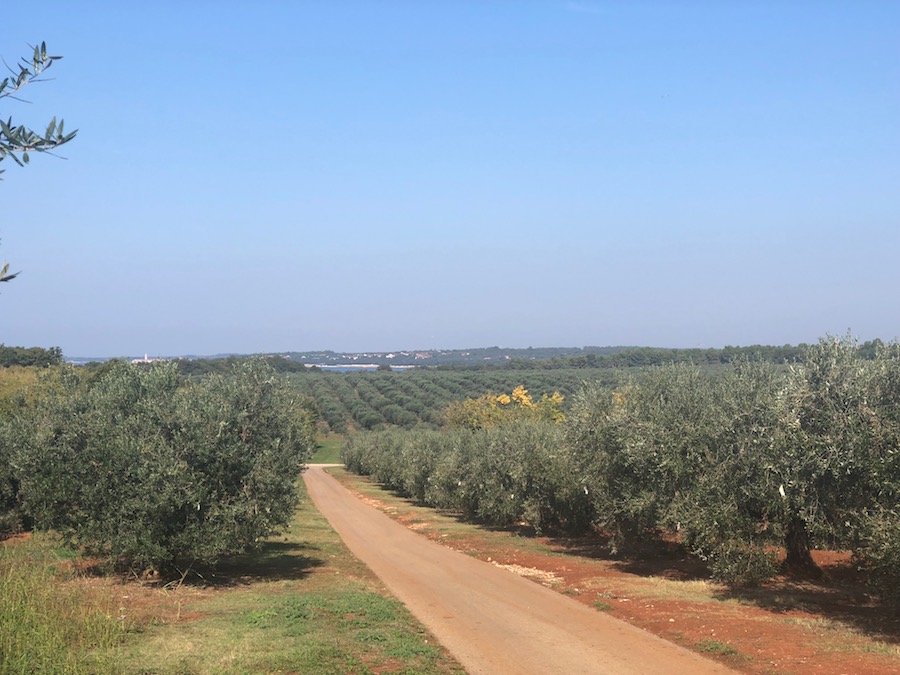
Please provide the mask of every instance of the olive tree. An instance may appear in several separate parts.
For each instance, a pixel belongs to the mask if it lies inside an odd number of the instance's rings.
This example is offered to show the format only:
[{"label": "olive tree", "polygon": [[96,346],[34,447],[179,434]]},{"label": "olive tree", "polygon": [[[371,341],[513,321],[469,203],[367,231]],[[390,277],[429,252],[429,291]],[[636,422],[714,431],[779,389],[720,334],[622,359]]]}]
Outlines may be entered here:
[{"label": "olive tree", "polygon": [[900,610],[900,345],[895,343],[879,348],[872,363],[864,409],[867,442],[864,454],[857,458],[850,470],[858,476],[864,466],[864,475],[855,477],[843,489],[842,509],[837,520],[846,537],[850,540],[858,563],[866,572],[868,581],[884,601]]},{"label": "olive tree", "polygon": [[211,376],[196,384],[181,378],[174,363],[145,368],[118,362],[87,388],[70,372],[64,372],[57,393],[46,398],[23,424],[17,461],[23,501],[38,527],[57,529],[73,543],[135,569],[184,570],[196,563],[213,563],[221,557],[246,550],[287,523],[297,502],[296,479],[314,449],[314,419],[308,403],[293,392],[262,362],[238,363],[230,374]]},{"label": "olive tree", "polygon": [[569,437],[580,459],[585,486],[592,498],[595,521],[621,547],[665,531],[678,535],[691,551],[707,560],[715,577],[734,583],[756,583],[776,572],[775,547],[785,550],[785,568],[812,577],[822,576],[810,553],[815,544],[855,549],[881,577],[890,578],[890,566],[899,560],[888,543],[896,532],[899,488],[897,451],[900,423],[900,359],[884,350],[874,361],[862,359],[852,339],[827,337],[807,349],[803,361],[787,370],[766,363],[736,362],[725,373],[708,373],[687,365],[652,368],[615,392],[593,389],[581,394],[570,416]]},{"label": "olive tree", "polygon": [[[31,161],[29,153],[40,152],[50,152],[73,139],[77,132],[73,131],[66,133],[64,129],[64,121],[53,118],[43,132],[37,132],[27,126],[14,124],[10,116],[6,121],[0,120],[0,162],[8,157],[21,166]],[[10,68],[11,75],[0,81],[0,99],[7,98],[18,100],[22,89],[31,83],[38,82],[50,67],[62,57],[48,55],[46,44],[42,42],[39,46],[34,47],[30,61],[24,58],[17,64],[18,72]]]},{"label": "olive tree", "polygon": [[861,359],[856,342],[849,336],[841,338],[828,336],[807,350],[802,363],[792,369],[784,403],[782,432],[767,466],[778,489],[777,510],[784,529],[788,567],[817,576],[821,573],[810,556],[810,548],[816,542],[850,548],[856,544],[862,514],[885,505],[885,458],[896,452],[895,423],[891,422],[889,411],[898,405],[897,391],[878,393],[877,372],[882,362]]},{"label": "olive tree", "polygon": [[691,385],[703,391],[702,400],[695,403],[700,407],[686,421],[697,429],[689,431],[679,425],[664,434],[681,437],[685,441],[677,454],[664,453],[663,462],[677,467],[670,490],[670,500],[664,511],[663,523],[671,531],[676,532],[691,551],[707,561],[714,577],[731,583],[756,584],[774,574],[777,569],[773,548],[784,540],[784,528],[779,519],[781,504],[778,478],[772,473],[774,458],[779,452],[781,413],[779,394],[785,387],[785,377],[770,364],[738,361],[723,374],[704,375]]},{"label": "olive tree", "polygon": [[[51,152],[74,138],[77,131],[65,132],[64,121],[52,118],[43,132],[38,132],[24,125],[15,125],[11,116],[5,120],[0,116],[0,161],[10,157],[19,167],[30,162],[30,153],[41,152]],[[0,81],[0,99],[20,100],[20,95],[23,88],[32,83],[41,81],[42,77],[51,66],[62,57],[48,55],[46,45],[43,41],[39,46],[34,47],[30,61],[24,58],[17,63],[17,70],[9,68],[11,75]],[[8,282],[15,278],[18,273],[10,273],[8,263],[0,266],[0,282]],[[0,169],[0,175],[5,170]]]},{"label": "olive tree", "polygon": [[11,533],[18,531],[21,527],[21,515],[18,502],[19,489],[18,484],[18,477],[13,469],[11,460],[12,450],[8,421],[0,411],[0,540]]}]

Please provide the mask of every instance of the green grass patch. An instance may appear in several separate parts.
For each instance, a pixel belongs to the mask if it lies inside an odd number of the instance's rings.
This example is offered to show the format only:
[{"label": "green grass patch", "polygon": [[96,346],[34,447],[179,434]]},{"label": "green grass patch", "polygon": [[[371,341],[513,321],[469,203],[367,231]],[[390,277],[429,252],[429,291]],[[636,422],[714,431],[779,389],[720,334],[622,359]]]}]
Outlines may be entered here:
[{"label": "green grass patch", "polygon": [[704,639],[696,643],[696,647],[700,652],[724,656],[734,656],[738,654],[737,650],[736,650],[728,644],[717,640],[709,639]]},{"label": "green grass patch", "polygon": [[340,452],[346,440],[344,436],[337,434],[330,434],[319,439],[317,444],[317,448],[309,463],[341,463]]},{"label": "green grass patch", "polygon": [[124,634],[124,623],[117,620],[113,608],[99,603],[74,581],[65,560],[73,555],[69,550],[60,555],[58,542],[47,536],[35,536],[29,540],[0,546],[0,673],[100,673],[117,672],[115,652]]}]

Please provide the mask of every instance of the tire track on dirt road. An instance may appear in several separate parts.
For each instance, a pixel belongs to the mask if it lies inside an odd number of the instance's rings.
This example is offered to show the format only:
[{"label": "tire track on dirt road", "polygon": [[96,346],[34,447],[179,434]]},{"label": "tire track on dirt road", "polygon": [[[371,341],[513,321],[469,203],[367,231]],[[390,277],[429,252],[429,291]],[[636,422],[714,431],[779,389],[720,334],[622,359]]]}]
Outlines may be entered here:
[{"label": "tire track on dirt road", "polygon": [[303,475],[312,500],[355,556],[362,560],[459,661],[473,675],[576,673],[698,675],[733,672],[728,668],[507,571],[435,543],[397,523],[353,495],[319,465],[312,465]]}]

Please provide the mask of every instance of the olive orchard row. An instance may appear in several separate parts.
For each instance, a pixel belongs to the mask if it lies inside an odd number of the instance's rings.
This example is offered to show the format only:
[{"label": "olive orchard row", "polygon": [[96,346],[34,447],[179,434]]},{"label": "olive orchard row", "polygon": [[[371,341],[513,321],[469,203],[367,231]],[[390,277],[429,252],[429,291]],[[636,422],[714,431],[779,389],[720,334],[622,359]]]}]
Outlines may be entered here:
[{"label": "olive orchard row", "polygon": [[370,430],[390,426],[409,428],[423,426],[435,428],[443,424],[443,412],[449,403],[493,392],[497,394],[511,391],[521,384],[537,397],[557,391],[567,397],[579,389],[586,378],[601,378],[610,382],[617,376],[610,370],[565,369],[541,371],[522,371],[497,368],[481,370],[442,370],[418,369],[400,372],[310,372],[290,376],[292,384],[302,393],[314,399],[321,417],[330,430],[343,433],[349,430]]},{"label": "olive orchard row", "polygon": [[427,504],[456,510],[481,522],[503,525],[524,521],[541,530],[554,529],[578,532],[593,528],[609,536],[612,549],[627,549],[657,537],[677,537],[692,553],[708,561],[713,576],[731,583],[759,583],[776,572],[776,549],[786,551],[785,565],[813,577],[819,572],[809,553],[813,546],[852,549],[877,590],[892,603],[900,600],[900,349],[890,344],[866,360],[850,339],[828,338],[809,348],[802,363],[788,367],[749,361],[712,372],[681,364],[622,375],[616,385],[591,384],[570,399],[564,422],[556,424],[511,415],[496,425],[443,429],[388,430],[352,435],[343,453],[348,467]]}]

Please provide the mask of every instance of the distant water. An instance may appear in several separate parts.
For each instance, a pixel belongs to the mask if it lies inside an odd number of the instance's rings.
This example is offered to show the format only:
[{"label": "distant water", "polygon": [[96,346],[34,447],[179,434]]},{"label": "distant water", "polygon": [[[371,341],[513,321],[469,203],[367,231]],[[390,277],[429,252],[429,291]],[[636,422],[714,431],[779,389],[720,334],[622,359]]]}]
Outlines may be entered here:
[{"label": "distant water", "polygon": [[[355,365],[333,365],[315,364],[318,369],[340,372],[369,371],[376,371],[379,365],[375,364]],[[417,366],[391,366],[392,370],[405,370],[414,368]]]}]

